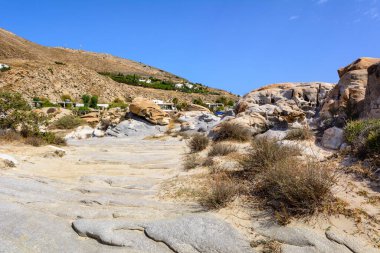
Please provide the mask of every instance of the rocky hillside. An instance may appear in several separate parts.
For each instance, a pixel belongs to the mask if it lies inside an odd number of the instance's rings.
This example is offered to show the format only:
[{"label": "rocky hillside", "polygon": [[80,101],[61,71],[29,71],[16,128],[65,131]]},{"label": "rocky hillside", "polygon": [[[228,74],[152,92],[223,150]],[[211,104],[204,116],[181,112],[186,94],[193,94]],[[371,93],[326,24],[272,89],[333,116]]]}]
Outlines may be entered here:
[{"label": "rocky hillside", "polygon": [[181,101],[190,101],[196,98],[201,98],[205,101],[211,102],[221,95],[226,96],[235,101],[236,96],[222,90],[207,88],[208,94],[187,93],[146,88],[118,83],[107,77],[102,76],[97,72],[122,73],[126,75],[133,74],[143,77],[151,77],[172,82],[182,82],[186,80],[170,73],[144,64],[110,55],[63,48],[52,48],[39,45],[19,37],[8,31],[0,29],[0,63],[7,64],[12,68],[8,71],[0,72],[0,89],[21,92],[26,98],[39,97],[46,97],[52,100],[58,100],[63,94],[67,94],[78,100],[82,94],[88,93],[100,96],[101,101],[110,101],[116,98],[128,100],[137,96],[167,100],[176,97]]}]

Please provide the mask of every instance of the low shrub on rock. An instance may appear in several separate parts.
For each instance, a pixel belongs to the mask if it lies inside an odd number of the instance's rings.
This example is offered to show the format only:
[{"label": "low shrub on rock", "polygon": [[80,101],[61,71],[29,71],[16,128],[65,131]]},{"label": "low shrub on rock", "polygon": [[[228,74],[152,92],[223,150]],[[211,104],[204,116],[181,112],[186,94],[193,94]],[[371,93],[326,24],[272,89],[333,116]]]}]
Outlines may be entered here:
[{"label": "low shrub on rock", "polygon": [[59,129],[73,129],[83,124],[84,122],[82,119],[76,116],[72,115],[66,115],[54,122],[53,126]]},{"label": "low shrub on rock", "polygon": [[213,145],[208,154],[209,157],[218,156],[224,156],[237,151],[237,148],[234,146],[230,144],[224,143],[215,143],[217,144]]},{"label": "low shrub on rock", "polygon": [[192,136],[188,143],[189,149],[190,147],[191,152],[198,152],[203,150],[206,149],[209,143],[209,138],[202,134],[196,134]]},{"label": "low shrub on rock", "polygon": [[231,140],[243,142],[248,141],[251,139],[251,133],[249,129],[248,128],[236,123],[227,122],[223,122],[220,126],[218,131],[214,139],[216,141]]}]

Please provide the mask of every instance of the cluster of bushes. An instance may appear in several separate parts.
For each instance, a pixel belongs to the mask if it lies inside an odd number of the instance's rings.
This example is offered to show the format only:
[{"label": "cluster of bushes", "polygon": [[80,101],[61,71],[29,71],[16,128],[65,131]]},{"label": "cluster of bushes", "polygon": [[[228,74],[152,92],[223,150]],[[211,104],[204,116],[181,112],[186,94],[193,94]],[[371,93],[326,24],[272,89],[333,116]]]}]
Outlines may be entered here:
[{"label": "cluster of bushes", "polygon": [[56,128],[61,129],[73,129],[85,123],[82,118],[72,115],[66,115],[56,120],[58,121],[55,121],[53,126]]},{"label": "cluster of bushes", "polygon": [[149,78],[150,82],[151,83],[138,81],[142,78],[139,76],[134,74],[132,75],[119,73],[103,72],[99,72],[99,74],[109,77],[113,80],[120,83],[123,83],[136,86],[140,86],[150,88],[166,90],[177,90],[188,93],[208,93],[207,88],[206,88],[201,85],[196,85],[197,89],[192,89],[185,86],[181,88],[176,88],[174,83],[170,81],[162,80],[155,78]]},{"label": "cluster of bushes", "polygon": [[61,145],[65,143],[64,139],[57,136],[54,133],[41,131],[41,128],[46,128],[48,121],[48,117],[32,111],[27,102],[17,93],[12,93],[2,92],[0,95],[0,130],[4,133],[11,133],[0,136],[6,140],[10,138],[14,138],[18,135],[26,141],[37,143],[38,138],[39,143],[54,144]]},{"label": "cluster of bushes", "polygon": [[97,108],[98,100],[98,96],[94,95],[93,96],[86,94],[81,96],[83,97],[81,98],[83,102],[85,108]]},{"label": "cluster of bushes", "polygon": [[114,108],[118,107],[122,109],[126,109],[128,106],[129,105],[122,100],[117,98],[110,104],[109,108]]},{"label": "cluster of bushes", "polygon": [[345,137],[347,142],[353,147],[352,151],[355,155],[361,159],[369,158],[375,165],[380,166],[380,119],[369,119],[365,120],[360,120],[348,122],[344,129]]},{"label": "cluster of bushes", "polygon": [[[282,144],[276,140],[265,138],[256,138],[252,139],[249,130],[233,123],[225,122],[220,127],[213,144],[209,149],[207,154],[208,158],[202,160],[201,156],[195,153],[206,149],[209,143],[205,136],[195,134],[188,143],[192,153],[185,158],[185,165],[188,170],[201,165],[210,167],[209,187],[199,200],[202,205],[212,209],[224,207],[238,195],[243,194],[258,199],[264,205],[272,208],[278,221],[283,224],[287,223],[291,216],[308,215],[322,209],[327,205],[331,204],[334,199],[332,195],[332,188],[336,182],[336,176],[332,169],[326,164],[312,160],[300,158],[301,152],[297,147]],[[242,155],[233,157],[239,160],[240,170],[227,171],[221,166],[211,161],[214,156],[224,156],[237,151],[237,146],[225,141],[246,141],[251,140],[250,148]],[[310,138],[310,130],[302,129],[290,133],[288,138],[297,140]]]},{"label": "cluster of bushes", "polygon": [[231,100],[223,96],[220,97],[215,100],[215,103],[221,103],[225,106],[234,106],[234,101]]},{"label": "cluster of bushes", "polygon": [[46,98],[34,97],[33,99],[33,103],[34,102],[39,104],[36,106],[45,107],[57,107],[57,105],[52,103],[51,101]]}]

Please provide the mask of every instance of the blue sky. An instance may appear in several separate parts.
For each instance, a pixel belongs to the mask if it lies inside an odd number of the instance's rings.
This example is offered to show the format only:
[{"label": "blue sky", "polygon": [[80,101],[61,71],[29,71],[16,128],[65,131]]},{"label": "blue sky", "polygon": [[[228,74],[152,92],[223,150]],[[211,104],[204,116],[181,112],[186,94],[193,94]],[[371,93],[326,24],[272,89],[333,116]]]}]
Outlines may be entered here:
[{"label": "blue sky", "polygon": [[49,46],[60,46],[97,52],[104,52],[141,62],[164,69],[195,82],[228,90],[241,95],[255,88],[271,83],[291,81],[319,81],[336,82],[338,78],[336,70],[361,56],[380,57],[380,0],[201,0],[113,0],[103,1],[93,0],[41,1],[1,0],[0,26],[34,42]]}]

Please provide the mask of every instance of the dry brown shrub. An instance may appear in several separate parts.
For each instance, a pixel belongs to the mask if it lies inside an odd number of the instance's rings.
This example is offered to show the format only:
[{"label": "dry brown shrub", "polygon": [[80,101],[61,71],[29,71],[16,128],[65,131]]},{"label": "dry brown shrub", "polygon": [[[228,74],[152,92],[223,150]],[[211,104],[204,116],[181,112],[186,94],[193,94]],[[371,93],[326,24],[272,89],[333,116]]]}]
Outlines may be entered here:
[{"label": "dry brown shrub", "polygon": [[214,144],[208,154],[209,157],[218,156],[224,156],[237,151],[237,147],[230,144],[224,143],[216,143],[215,146]]},{"label": "dry brown shrub", "polygon": [[20,141],[22,138],[20,134],[14,131],[10,130],[4,130],[0,131],[0,141],[5,142],[13,142]]},{"label": "dry brown shrub", "polygon": [[198,152],[203,150],[206,149],[209,143],[209,139],[203,134],[194,134],[188,142],[187,144],[191,151],[192,152]]},{"label": "dry brown shrub", "polygon": [[236,123],[226,122],[222,122],[224,123],[221,123],[216,135],[214,139],[216,141],[232,140],[236,141],[245,142],[250,140],[252,135],[249,129],[246,127]]},{"label": "dry brown shrub", "polygon": [[35,147],[38,147],[44,145],[45,143],[43,139],[39,137],[31,136],[33,137],[28,137],[24,139],[25,144],[31,145]]},{"label": "dry brown shrub", "polygon": [[219,209],[224,207],[230,202],[237,196],[239,192],[239,188],[236,184],[226,173],[222,173],[212,175],[212,178],[210,182],[210,187],[209,191],[205,192],[200,199],[200,204],[205,207],[209,209]]},{"label": "dry brown shrub", "polygon": [[199,155],[195,154],[188,154],[184,156],[183,161],[183,166],[184,170],[188,171],[189,170],[196,168],[197,166],[201,164],[200,158]]}]

